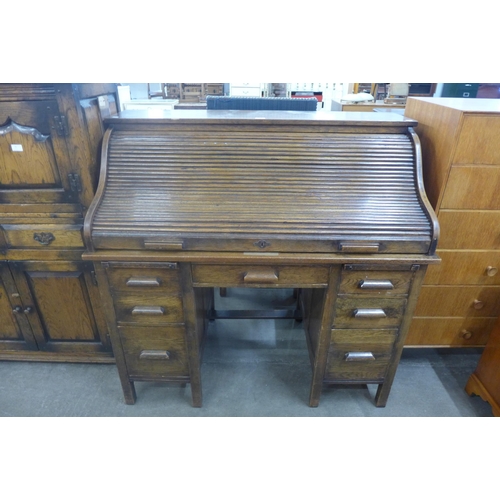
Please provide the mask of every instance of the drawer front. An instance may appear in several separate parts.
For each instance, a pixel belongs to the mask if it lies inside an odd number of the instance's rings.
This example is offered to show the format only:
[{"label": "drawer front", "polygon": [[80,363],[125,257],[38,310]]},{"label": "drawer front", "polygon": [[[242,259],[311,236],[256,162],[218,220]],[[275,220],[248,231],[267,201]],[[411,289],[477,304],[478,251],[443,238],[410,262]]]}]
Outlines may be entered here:
[{"label": "drawer front", "polygon": [[161,325],[169,323],[183,323],[184,320],[181,296],[172,296],[155,293],[151,294],[138,295],[134,294],[121,294],[114,297],[115,309],[118,323],[126,323],[148,325]]},{"label": "drawer front", "polygon": [[479,317],[491,317],[500,315],[500,286],[434,286],[424,285],[421,289],[414,316],[429,317],[466,317],[470,316]]},{"label": "drawer front", "polygon": [[261,92],[260,87],[231,87],[231,96],[244,97],[259,97],[261,96]]},{"label": "drawer front", "polygon": [[440,238],[438,245],[438,254],[440,248],[447,249],[500,249],[500,211],[473,211],[441,210],[439,214],[439,220],[441,229]]},{"label": "drawer front", "polygon": [[405,298],[370,298],[346,296],[337,298],[333,328],[398,328],[404,314],[407,301]]},{"label": "drawer front", "polygon": [[446,285],[500,285],[500,251],[454,251],[442,250],[438,252],[441,259],[441,264],[429,266],[424,281],[425,285],[435,284]]},{"label": "drawer front", "polygon": [[441,209],[471,209],[494,210],[500,210],[500,198],[498,194],[500,191],[500,165],[493,166],[452,166],[441,205]]},{"label": "drawer front", "polygon": [[3,225],[4,233],[6,241],[8,247],[13,248],[84,248],[84,244],[81,231],[82,225]]},{"label": "drawer front", "polygon": [[118,330],[125,355],[128,372],[131,377],[157,378],[173,376],[189,376],[189,370],[184,327],[149,327],[119,327]]},{"label": "drawer front", "polygon": [[409,290],[412,278],[414,273],[409,271],[405,272],[383,271],[349,271],[343,270],[339,290],[339,294],[356,294],[378,296],[407,295]]},{"label": "drawer front", "polygon": [[127,292],[148,294],[152,292],[158,292],[164,294],[181,294],[178,265],[174,263],[167,263],[160,265],[154,266],[150,264],[142,265],[124,265],[109,263],[107,269],[107,273],[109,282],[112,289],[119,292]]},{"label": "drawer front", "polygon": [[382,381],[390,362],[394,344],[397,337],[397,330],[366,330],[362,329],[344,330],[334,329],[332,334],[327,363],[326,378],[331,378],[337,381]]},{"label": "drawer front", "polygon": [[229,287],[233,286],[252,287],[291,287],[303,285],[322,287],[326,287],[328,282],[329,268],[324,266],[231,266],[193,265],[192,269],[193,283],[197,286],[214,286]]},{"label": "drawer front", "polygon": [[440,318],[414,317],[411,323],[408,335],[405,341],[405,346],[449,346],[454,347],[485,346],[497,319],[496,317]]},{"label": "drawer front", "polygon": [[238,87],[256,87],[260,88],[260,83],[231,83],[231,88]]}]

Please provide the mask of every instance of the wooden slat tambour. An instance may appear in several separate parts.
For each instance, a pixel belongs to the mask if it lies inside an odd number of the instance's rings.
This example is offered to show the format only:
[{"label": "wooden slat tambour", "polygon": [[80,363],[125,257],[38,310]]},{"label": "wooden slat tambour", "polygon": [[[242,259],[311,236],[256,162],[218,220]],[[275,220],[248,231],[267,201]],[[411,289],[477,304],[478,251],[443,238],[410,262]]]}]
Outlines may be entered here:
[{"label": "wooden slat tambour", "polygon": [[[199,240],[196,249],[210,249],[200,239],[224,240],[230,235],[235,240],[246,238],[291,240],[308,239],[359,241],[363,239],[391,241],[390,252],[398,251],[397,241],[414,242],[416,253],[427,253],[432,240],[432,225],[419,196],[415,178],[416,162],[415,146],[404,125],[398,133],[381,131],[361,133],[332,132],[331,123],[324,131],[316,127],[283,127],[276,133],[276,122],[266,128],[265,120],[257,126],[235,122],[233,131],[212,121],[194,120],[189,127],[132,129],[115,124],[107,148],[105,188],[92,219],[92,236],[98,245],[108,239],[124,237],[140,239],[182,236]],[[233,242],[232,250],[248,250],[247,243],[238,246]]]}]

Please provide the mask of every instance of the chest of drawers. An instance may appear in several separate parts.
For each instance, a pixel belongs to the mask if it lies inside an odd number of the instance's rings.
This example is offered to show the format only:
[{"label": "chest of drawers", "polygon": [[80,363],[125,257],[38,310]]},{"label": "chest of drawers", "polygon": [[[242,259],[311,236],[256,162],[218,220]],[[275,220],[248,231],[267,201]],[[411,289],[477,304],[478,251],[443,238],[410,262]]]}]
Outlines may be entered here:
[{"label": "chest of drawers", "polygon": [[500,204],[498,194],[500,175],[500,103],[495,99],[449,99],[408,98],[405,114],[419,122],[417,129],[422,145],[425,188],[440,223],[441,232],[438,251],[443,263],[432,267],[426,277],[407,339],[408,346],[461,347],[481,347],[485,345],[499,312],[500,296],[499,276],[500,260]]},{"label": "chest of drawers", "polygon": [[427,265],[440,261],[434,253],[438,235],[437,222],[422,190],[419,143],[408,122],[397,116],[362,119],[341,113],[233,112],[208,111],[166,115],[156,119],[124,113],[120,118],[110,120],[103,148],[103,162],[99,190],[85,220],[86,260],[94,261],[100,290],[126,403],[135,403],[135,381],[174,381],[191,384],[194,407],[202,404],[200,368],[207,321],[219,317],[213,309],[214,287],[297,288],[312,370],[309,405],[318,406],[323,384],[378,384],[375,405],[385,406]]}]

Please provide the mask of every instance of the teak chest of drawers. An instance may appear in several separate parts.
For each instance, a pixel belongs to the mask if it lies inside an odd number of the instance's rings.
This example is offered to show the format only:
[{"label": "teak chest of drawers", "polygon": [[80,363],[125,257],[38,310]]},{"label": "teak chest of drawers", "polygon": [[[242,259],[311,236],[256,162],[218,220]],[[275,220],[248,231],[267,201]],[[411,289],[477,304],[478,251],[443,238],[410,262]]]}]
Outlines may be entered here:
[{"label": "teak chest of drawers", "polygon": [[88,249],[83,258],[95,262],[97,277],[126,403],[135,403],[135,381],[173,381],[191,384],[193,406],[202,405],[200,366],[207,321],[221,317],[212,304],[214,287],[296,288],[312,366],[310,406],[318,406],[323,383],[378,384],[375,405],[385,406],[427,265],[436,262],[438,226],[422,187],[419,141],[412,128],[416,123],[396,115],[368,117],[342,113],[174,111],[155,118],[134,111],[109,119],[103,147],[101,176],[98,191],[85,220],[85,236]]}]

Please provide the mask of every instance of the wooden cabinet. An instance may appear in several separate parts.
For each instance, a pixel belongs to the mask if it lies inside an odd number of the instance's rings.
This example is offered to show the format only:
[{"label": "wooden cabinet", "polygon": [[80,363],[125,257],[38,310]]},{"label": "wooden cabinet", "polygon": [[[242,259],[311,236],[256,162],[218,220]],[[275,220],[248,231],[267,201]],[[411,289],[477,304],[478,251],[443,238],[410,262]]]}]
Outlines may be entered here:
[{"label": "wooden cabinet", "polygon": [[82,236],[84,216],[94,196],[97,185],[101,143],[104,130],[103,119],[117,112],[116,84],[0,84],[0,267],[1,271],[0,304],[0,359],[59,361],[113,361],[105,323],[97,296],[97,286],[92,265],[82,262],[81,255],[85,247]]},{"label": "wooden cabinet", "polygon": [[500,204],[498,195],[500,183],[500,103],[494,99],[408,98],[405,115],[418,121],[416,131],[422,143],[424,182],[427,195],[438,216],[441,230],[438,251],[442,261],[440,265],[431,267],[424,283],[407,339],[406,345],[423,346],[484,346],[500,311],[500,230]]}]

